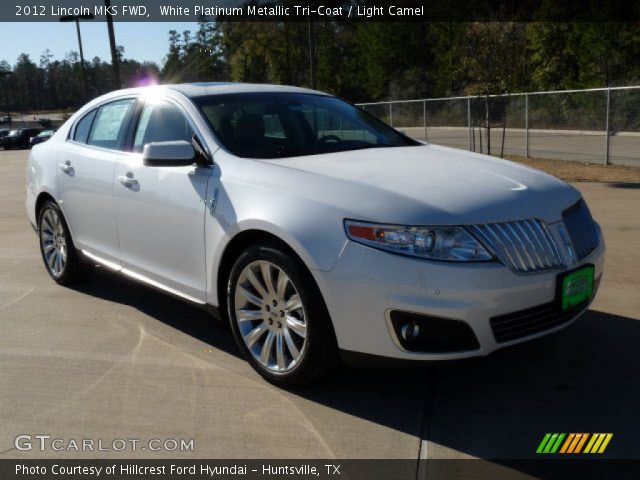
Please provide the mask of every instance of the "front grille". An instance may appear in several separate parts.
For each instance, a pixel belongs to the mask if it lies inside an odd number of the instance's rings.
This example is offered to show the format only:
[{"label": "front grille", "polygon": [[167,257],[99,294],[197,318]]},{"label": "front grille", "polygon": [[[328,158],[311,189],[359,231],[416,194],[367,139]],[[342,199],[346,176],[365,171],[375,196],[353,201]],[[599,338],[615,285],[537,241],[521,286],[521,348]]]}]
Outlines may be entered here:
[{"label": "front grille", "polygon": [[563,266],[563,261],[554,241],[549,232],[547,227],[542,221],[531,219],[518,221],[476,225],[470,227],[473,233],[497,255],[500,261],[517,273],[532,273],[555,268]]},{"label": "front grille", "polygon": [[582,199],[578,203],[563,212],[563,220],[573,244],[577,260],[580,261],[589,255],[598,245],[598,235],[594,221],[586,204]]},{"label": "front grille", "polygon": [[564,312],[561,307],[557,302],[553,302],[512,313],[491,318],[490,323],[495,338],[498,343],[505,342],[532,335],[564,324],[568,322],[576,315],[586,309],[588,305],[588,300]]}]

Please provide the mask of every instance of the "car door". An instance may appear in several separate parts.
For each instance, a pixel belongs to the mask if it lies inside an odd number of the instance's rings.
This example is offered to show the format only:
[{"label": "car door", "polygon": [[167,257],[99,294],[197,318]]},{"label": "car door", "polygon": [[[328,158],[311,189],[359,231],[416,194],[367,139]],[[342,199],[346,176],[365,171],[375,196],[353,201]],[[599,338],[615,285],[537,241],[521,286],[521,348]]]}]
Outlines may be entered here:
[{"label": "car door", "polygon": [[146,143],[182,140],[191,141],[195,129],[179,105],[168,99],[147,100],[143,106],[131,134],[131,153],[124,155],[117,164],[115,174],[115,204],[122,263],[125,272],[155,286],[190,299],[204,302],[206,286],[205,265],[204,221],[207,186],[212,170],[205,166],[144,166],[142,152]]},{"label": "car door", "polygon": [[60,193],[60,205],[71,230],[76,247],[111,262],[119,263],[120,252],[115,219],[113,189],[114,170],[135,103],[135,98],[127,98],[107,103],[85,114],[72,129],[70,137],[58,151],[58,185]]}]

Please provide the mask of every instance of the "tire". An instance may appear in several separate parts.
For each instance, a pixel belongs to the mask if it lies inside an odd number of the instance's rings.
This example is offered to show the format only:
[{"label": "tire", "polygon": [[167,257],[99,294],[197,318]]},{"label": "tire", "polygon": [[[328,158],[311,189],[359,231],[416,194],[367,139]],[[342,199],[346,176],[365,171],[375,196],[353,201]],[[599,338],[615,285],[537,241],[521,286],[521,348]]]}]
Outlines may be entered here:
[{"label": "tire", "polygon": [[46,269],[52,279],[61,285],[71,285],[86,280],[94,270],[94,265],[83,260],[79,255],[73,244],[68,226],[58,205],[50,200],[46,200],[38,214],[38,232],[41,255]]},{"label": "tire", "polygon": [[[336,366],[339,358],[336,339],[328,312],[318,288],[307,269],[298,261],[277,246],[264,244],[250,247],[239,256],[231,270],[227,286],[227,308],[232,331],[239,348],[252,367],[269,382],[282,387],[300,386],[310,384]],[[266,278],[271,279],[268,285]]]}]

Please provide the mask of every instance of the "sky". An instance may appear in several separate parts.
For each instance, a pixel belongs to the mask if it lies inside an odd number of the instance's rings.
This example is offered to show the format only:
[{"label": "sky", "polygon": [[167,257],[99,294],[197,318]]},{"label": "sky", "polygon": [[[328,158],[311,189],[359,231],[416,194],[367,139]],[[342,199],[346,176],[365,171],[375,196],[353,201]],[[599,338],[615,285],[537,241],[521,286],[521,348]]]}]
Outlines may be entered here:
[{"label": "sky", "polygon": [[[48,48],[55,59],[63,59],[68,51],[79,51],[75,23],[58,23],[46,22],[28,23],[18,22],[14,23],[2,22],[1,27],[3,39],[13,39],[9,41],[2,41],[0,45],[0,60],[6,60],[13,66],[21,53],[28,53],[32,61],[38,64],[41,54]],[[141,61],[153,61],[161,65],[168,50],[168,31],[174,29],[180,32],[187,30],[196,31],[197,23],[141,22],[114,22],[116,44],[125,46],[125,58]],[[106,22],[94,21],[84,21],[80,25],[85,60],[89,61],[97,56],[109,63],[111,58]]]}]

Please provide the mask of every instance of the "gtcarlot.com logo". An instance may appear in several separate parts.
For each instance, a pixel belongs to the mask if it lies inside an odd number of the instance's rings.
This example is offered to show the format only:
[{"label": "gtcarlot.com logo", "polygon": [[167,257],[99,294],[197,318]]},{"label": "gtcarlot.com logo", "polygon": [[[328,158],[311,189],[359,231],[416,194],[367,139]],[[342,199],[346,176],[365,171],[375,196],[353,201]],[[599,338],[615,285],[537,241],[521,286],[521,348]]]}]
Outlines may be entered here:
[{"label": "gtcarlot.com logo", "polygon": [[614,434],[610,433],[546,433],[538,446],[536,454],[600,454],[604,453]]},{"label": "gtcarlot.com logo", "polygon": [[70,452],[105,452],[114,451],[118,452],[129,451],[194,451],[194,439],[180,439],[168,438],[162,439],[156,438],[145,440],[134,438],[95,439],[87,438],[78,439],[74,438],[57,438],[47,434],[23,434],[17,436],[14,441],[15,448],[20,451],[28,451],[37,450],[41,451]]}]

